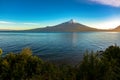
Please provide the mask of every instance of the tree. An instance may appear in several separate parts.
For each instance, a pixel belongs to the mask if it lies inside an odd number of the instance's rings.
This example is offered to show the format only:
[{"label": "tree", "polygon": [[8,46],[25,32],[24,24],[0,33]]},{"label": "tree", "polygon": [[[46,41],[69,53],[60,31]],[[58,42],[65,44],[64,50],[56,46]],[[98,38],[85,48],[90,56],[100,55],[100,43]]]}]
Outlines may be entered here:
[{"label": "tree", "polygon": [[106,79],[107,80],[107,79],[110,80],[119,80],[120,78],[120,47],[116,45],[115,46],[111,46],[106,49],[103,53],[102,55],[102,59],[106,66],[106,71],[107,69],[106,73],[106,77],[105,75]]}]

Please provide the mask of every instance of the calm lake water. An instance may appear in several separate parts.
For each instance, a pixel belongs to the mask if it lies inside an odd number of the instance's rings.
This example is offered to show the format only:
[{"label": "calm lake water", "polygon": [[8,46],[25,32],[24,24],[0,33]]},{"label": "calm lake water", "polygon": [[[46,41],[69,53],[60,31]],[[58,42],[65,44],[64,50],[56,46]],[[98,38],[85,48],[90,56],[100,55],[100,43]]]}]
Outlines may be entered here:
[{"label": "calm lake water", "polygon": [[115,44],[115,43],[120,46],[120,33],[116,32],[89,32],[71,33],[28,33],[10,32],[0,32],[0,48],[2,48],[4,52],[4,55],[8,53],[9,52],[16,52],[16,53],[20,52],[22,48],[28,47],[32,49],[34,55],[38,55],[39,56],[43,59],[46,60],[53,61],[61,63],[62,62],[71,63],[75,63],[79,62],[82,58],[83,54],[86,50],[91,51],[104,50],[109,46]]}]

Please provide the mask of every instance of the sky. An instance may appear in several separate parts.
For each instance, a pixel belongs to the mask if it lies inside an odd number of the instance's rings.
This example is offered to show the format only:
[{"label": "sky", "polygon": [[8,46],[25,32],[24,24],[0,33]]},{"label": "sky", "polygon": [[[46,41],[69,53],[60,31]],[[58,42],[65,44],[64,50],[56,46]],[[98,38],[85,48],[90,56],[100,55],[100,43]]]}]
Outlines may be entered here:
[{"label": "sky", "polygon": [[0,0],[0,29],[4,30],[5,29],[23,30],[26,29],[40,28],[43,27],[56,25],[69,20],[72,19],[73,19],[77,22],[91,27],[103,29],[111,29],[117,27],[119,24],[120,26],[120,0]]}]

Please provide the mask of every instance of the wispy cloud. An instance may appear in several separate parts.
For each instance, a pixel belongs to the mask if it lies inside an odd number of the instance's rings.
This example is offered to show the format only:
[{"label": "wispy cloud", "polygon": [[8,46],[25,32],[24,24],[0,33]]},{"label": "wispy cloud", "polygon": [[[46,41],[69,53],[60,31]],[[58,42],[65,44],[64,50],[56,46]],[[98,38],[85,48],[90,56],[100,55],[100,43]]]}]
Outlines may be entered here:
[{"label": "wispy cloud", "polygon": [[14,22],[2,21],[0,21],[0,24],[16,24]]},{"label": "wispy cloud", "polygon": [[115,7],[120,7],[120,0],[89,0],[91,1],[105,5],[107,5]]},{"label": "wispy cloud", "polygon": [[38,23],[26,22],[23,23],[15,22],[4,21],[0,21],[0,24],[9,25],[9,24],[13,24],[14,26],[14,24],[27,25],[41,25]]},{"label": "wispy cloud", "polygon": [[22,24],[29,25],[40,25],[37,23],[24,23]]},{"label": "wispy cloud", "polygon": [[9,30],[7,29],[16,30],[23,30],[30,29],[37,28],[41,26],[41,24],[36,22],[14,22],[10,21],[0,20],[0,29],[4,29]]}]

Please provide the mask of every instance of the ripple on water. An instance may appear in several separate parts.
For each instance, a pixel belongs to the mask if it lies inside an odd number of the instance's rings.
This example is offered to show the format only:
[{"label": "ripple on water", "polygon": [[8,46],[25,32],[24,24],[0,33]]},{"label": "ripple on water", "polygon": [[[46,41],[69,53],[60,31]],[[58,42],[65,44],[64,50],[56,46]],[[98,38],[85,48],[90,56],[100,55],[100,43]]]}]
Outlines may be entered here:
[{"label": "ripple on water", "polygon": [[0,33],[0,46],[3,50],[4,51],[4,55],[9,52],[20,52],[22,48],[28,47],[32,49],[34,55],[37,55],[41,57],[42,59],[47,60],[53,61],[53,62],[57,60],[59,62],[64,62],[64,61],[69,63],[69,62],[73,63],[71,62],[75,63],[81,60],[86,50],[92,51],[91,50],[95,51],[99,50],[103,50],[109,46],[114,44],[117,43],[117,45],[120,45],[120,33],[114,33],[96,32],[89,32],[71,33],[22,33],[14,32],[16,33],[11,33],[3,32],[5,33]]}]

